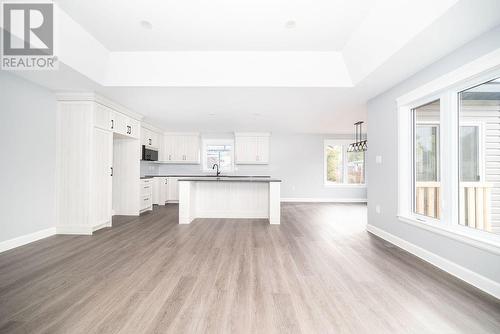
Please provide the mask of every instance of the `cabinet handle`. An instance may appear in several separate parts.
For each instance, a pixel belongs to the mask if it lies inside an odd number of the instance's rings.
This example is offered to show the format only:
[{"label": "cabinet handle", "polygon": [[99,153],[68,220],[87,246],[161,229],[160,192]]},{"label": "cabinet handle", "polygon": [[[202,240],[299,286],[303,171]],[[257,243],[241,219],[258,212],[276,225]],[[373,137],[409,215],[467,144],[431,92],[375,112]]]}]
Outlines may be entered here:
[{"label": "cabinet handle", "polygon": [[169,156],[169,160],[171,160],[171,153]]},{"label": "cabinet handle", "polygon": [[111,129],[114,129],[114,121],[112,118],[111,123]]},{"label": "cabinet handle", "polygon": [[259,160],[259,156],[257,154],[256,159],[258,162]]},{"label": "cabinet handle", "polygon": [[145,198],[144,201],[148,201],[149,199],[150,198]]},{"label": "cabinet handle", "polygon": [[113,167],[110,167],[111,172],[110,175],[112,178],[113,174]]},{"label": "cabinet handle", "polygon": [[131,126],[127,126],[127,134],[131,134]]},{"label": "cabinet handle", "polygon": [[152,145],[152,139],[148,139],[149,145]]}]

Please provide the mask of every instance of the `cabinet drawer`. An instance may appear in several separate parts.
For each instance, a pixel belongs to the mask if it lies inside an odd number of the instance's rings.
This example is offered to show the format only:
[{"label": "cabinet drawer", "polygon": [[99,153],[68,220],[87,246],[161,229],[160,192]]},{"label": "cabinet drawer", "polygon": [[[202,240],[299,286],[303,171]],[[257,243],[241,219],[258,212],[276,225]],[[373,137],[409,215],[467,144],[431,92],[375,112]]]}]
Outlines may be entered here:
[{"label": "cabinet drawer", "polygon": [[151,184],[145,184],[141,186],[141,195],[145,196],[146,195],[150,195],[152,192],[153,185]]},{"label": "cabinet drawer", "polygon": [[147,209],[147,208],[151,207],[152,203],[152,197],[151,195],[141,196],[141,205],[140,203],[141,210]]}]

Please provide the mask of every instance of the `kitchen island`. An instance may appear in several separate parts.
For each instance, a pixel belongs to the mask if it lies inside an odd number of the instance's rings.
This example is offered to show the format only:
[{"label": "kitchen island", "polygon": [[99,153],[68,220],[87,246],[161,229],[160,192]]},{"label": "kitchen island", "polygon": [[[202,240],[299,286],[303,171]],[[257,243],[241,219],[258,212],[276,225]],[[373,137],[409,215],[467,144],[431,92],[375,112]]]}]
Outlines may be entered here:
[{"label": "kitchen island", "polygon": [[188,177],[179,179],[179,224],[190,224],[195,218],[235,218],[268,219],[270,224],[280,224],[280,190],[281,180],[265,177]]}]

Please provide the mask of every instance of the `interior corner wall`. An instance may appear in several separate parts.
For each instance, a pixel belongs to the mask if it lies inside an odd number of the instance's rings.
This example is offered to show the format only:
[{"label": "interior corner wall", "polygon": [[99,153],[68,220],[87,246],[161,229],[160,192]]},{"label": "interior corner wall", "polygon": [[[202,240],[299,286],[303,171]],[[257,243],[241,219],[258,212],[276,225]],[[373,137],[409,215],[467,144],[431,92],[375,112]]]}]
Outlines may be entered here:
[{"label": "interior corner wall", "polygon": [[56,102],[55,95],[48,90],[10,73],[0,70],[0,142],[0,155],[1,159],[0,170],[0,242],[47,230],[55,227],[55,176],[56,154]]},{"label": "interior corner wall", "polygon": [[[497,27],[457,50],[368,102],[368,121],[370,125],[369,140],[369,148],[367,157],[368,171],[368,223],[382,230],[473,272],[496,282],[500,282],[500,256],[464,243],[400,221],[397,217],[398,191],[397,177],[398,173],[397,166],[397,106],[396,99],[406,93],[494,50],[500,48],[500,27]],[[382,164],[375,164],[376,155],[382,156]],[[381,210],[380,214],[376,213],[375,206],[380,204]]]}]

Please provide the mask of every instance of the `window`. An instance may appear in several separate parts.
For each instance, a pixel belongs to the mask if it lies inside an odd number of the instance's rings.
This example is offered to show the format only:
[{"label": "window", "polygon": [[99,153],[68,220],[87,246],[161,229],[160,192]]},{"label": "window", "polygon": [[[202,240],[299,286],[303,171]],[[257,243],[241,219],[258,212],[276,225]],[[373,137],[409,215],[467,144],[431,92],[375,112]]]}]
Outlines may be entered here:
[{"label": "window", "polygon": [[[459,162],[458,166],[459,172],[459,224],[473,229],[500,234],[500,220],[495,213],[500,209],[500,202],[495,200],[500,193],[500,184],[497,183],[499,179],[500,171],[500,82],[493,80],[468,89],[459,93],[458,119],[459,127]],[[488,135],[483,138],[482,131],[483,127]]]},{"label": "window", "polygon": [[234,140],[214,139],[207,139],[203,141],[203,167],[205,171],[211,170],[214,164],[219,164],[219,170],[227,172],[229,171],[233,171],[234,167]]},{"label": "window", "polygon": [[477,182],[481,180],[480,163],[480,150],[479,145],[480,139],[479,130],[479,126],[473,126],[469,125],[465,126],[460,125],[460,136],[460,180],[463,182]]},{"label": "window", "polygon": [[365,181],[365,152],[346,152],[350,143],[346,141],[330,140],[325,140],[325,185],[364,185]]},{"label": "window", "polygon": [[413,191],[414,197],[413,210],[415,213],[437,219],[440,219],[440,205],[439,201],[441,192],[440,173],[440,156],[439,152],[440,142],[440,133],[439,129],[440,115],[440,99],[413,109],[413,127],[414,131],[413,146],[413,164],[414,176]]},{"label": "window", "polygon": [[500,253],[500,81],[500,69],[490,69],[481,74],[473,73],[479,66],[465,66],[451,75],[446,75],[403,96],[398,99],[398,205],[398,215],[402,221],[465,241],[479,247],[496,247]]}]

